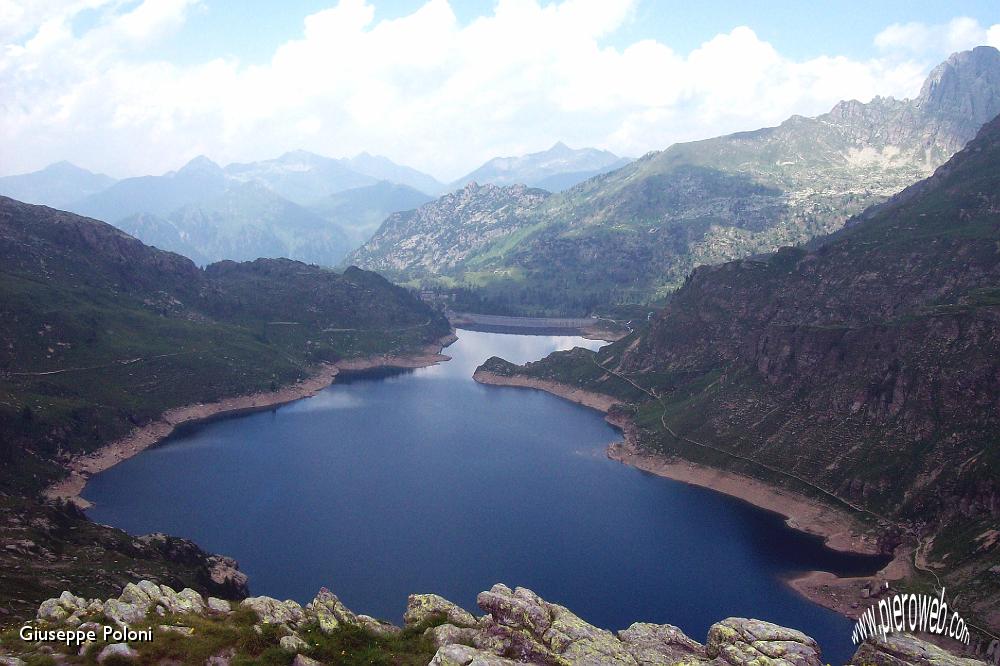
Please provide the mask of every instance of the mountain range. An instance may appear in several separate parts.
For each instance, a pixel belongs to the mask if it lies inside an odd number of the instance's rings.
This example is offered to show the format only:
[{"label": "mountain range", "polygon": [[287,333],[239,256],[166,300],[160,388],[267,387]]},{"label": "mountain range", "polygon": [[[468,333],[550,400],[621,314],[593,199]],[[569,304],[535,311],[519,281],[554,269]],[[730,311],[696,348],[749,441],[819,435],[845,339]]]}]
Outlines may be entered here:
[{"label": "mountain range", "polygon": [[697,268],[648,325],[644,318],[631,335],[594,353],[580,348],[519,367],[494,357],[483,366],[484,373],[546,381],[608,395],[621,404],[610,413],[628,434],[623,459],[686,460],[759,478],[846,509],[877,529],[890,548],[901,542],[915,563],[910,588],[946,589],[968,621],[994,628],[1000,623],[1000,545],[996,529],[1000,504],[1000,165],[1000,120],[999,116],[931,176],[851,220],[845,228],[804,248],[787,247],[768,255]]},{"label": "mountain range", "polygon": [[452,189],[462,188],[469,183],[507,185],[520,184],[556,193],[594,176],[619,168],[630,162],[630,158],[621,158],[610,152],[593,148],[573,149],[558,141],[548,150],[516,157],[498,157],[490,160],[475,170],[452,183]]},{"label": "mountain range", "polygon": [[[418,207],[449,188],[433,177],[380,156],[363,153],[348,159],[332,159],[299,149],[269,160],[221,166],[201,155],[179,169],[162,175],[117,180],[63,162],[34,173],[0,178],[0,192],[21,200],[48,205],[109,222],[155,246],[182,254],[202,265],[225,259],[241,261],[262,257],[285,257],[328,266],[338,265],[348,251],[365,243],[388,215]],[[555,189],[626,162],[609,153],[592,149],[573,150],[560,143],[548,151],[518,158],[496,158],[473,173],[485,181],[536,182]]]},{"label": "mountain range", "polygon": [[159,176],[146,176],[117,180],[91,173],[68,163],[60,163],[34,173],[0,179],[0,191],[111,223],[160,248],[181,253],[202,265],[223,259],[248,260],[263,257],[285,257],[328,266],[337,265],[348,251],[363,242],[388,214],[420,205],[432,198],[405,183],[414,183],[436,193],[445,187],[430,176],[365,152],[351,159],[331,159],[303,151],[294,151],[268,161],[231,164],[223,168],[203,155],[195,158],[179,169]]},{"label": "mountain range", "polygon": [[101,174],[96,174],[64,161],[47,166],[42,170],[26,174],[8,176],[0,178],[0,194],[28,203],[47,205],[57,208],[64,208],[89,196],[105,190],[116,182],[114,178]]},{"label": "mountain range", "polygon": [[433,245],[421,252],[420,214],[409,231],[398,217],[385,225],[351,257],[357,265],[390,271],[399,280],[421,279],[425,284],[462,285],[476,289],[479,306],[494,312],[526,314],[584,314],[613,303],[641,303],[659,299],[681,285],[693,268],[793,245],[839,229],[849,217],[927,175],[970,140],[980,126],[1000,111],[1000,52],[989,46],[954,54],[931,72],[917,97],[909,101],[877,97],[870,102],[846,101],[837,104],[830,112],[814,118],[793,116],[779,126],[671,146],[548,197],[514,216],[496,201],[489,204],[504,214],[502,233],[483,244],[483,230],[497,227],[490,219],[446,210],[455,200],[436,201],[433,215],[457,243],[450,255],[463,257],[460,262],[439,262]]}]

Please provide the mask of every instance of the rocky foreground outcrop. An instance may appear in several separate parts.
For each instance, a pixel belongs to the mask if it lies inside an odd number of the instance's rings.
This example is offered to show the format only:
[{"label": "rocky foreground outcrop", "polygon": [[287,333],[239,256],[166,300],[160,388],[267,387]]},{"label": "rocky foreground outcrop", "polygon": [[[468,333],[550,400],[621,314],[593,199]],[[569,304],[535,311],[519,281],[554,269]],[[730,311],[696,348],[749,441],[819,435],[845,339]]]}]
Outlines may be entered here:
[{"label": "rocky foreground outcrop", "polygon": [[[615,633],[589,624],[564,607],[546,601],[530,590],[498,584],[478,595],[477,603],[485,614],[478,616],[435,594],[414,594],[409,597],[402,627],[352,612],[326,587],[307,605],[260,596],[233,603],[213,597],[204,598],[192,589],[178,591],[146,580],[128,584],[116,600],[82,599],[67,591],[59,597],[47,600],[38,609],[36,627],[97,629],[102,621],[130,629],[152,628],[154,637],[169,636],[169,640],[198,640],[198,629],[207,617],[224,622],[254,622],[251,633],[274,642],[293,664],[317,664],[317,637],[350,630],[375,638],[408,635],[420,635],[428,647],[431,666],[503,666],[512,664],[563,665],[626,665],[709,664],[719,666],[823,666],[819,645],[802,632],[755,619],[729,618],[711,626],[705,645],[694,641],[675,626],[638,623]],[[863,643],[852,660],[853,665],[907,666],[983,666],[983,662],[956,657],[935,646],[907,634]],[[96,656],[97,661],[147,660],[141,643],[86,644],[71,656],[61,655],[61,663],[73,663],[78,655]],[[237,646],[210,657],[203,663],[227,664],[237,655]],[[53,651],[38,644],[22,643],[21,656]],[[18,656],[0,657],[0,663],[17,665],[26,663]]]}]

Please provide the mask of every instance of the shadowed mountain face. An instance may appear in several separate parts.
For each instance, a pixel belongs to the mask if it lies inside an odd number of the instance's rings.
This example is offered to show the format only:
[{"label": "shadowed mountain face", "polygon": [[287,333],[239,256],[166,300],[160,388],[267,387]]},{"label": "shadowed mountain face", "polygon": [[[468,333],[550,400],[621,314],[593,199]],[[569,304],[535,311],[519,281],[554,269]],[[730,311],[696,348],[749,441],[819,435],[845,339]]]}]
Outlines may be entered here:
[{"label": "shadowed mountain face", "polygon": [[7,196],[29,203],[48,205],[54,207],[63,208],[90,195],[106,189],[115,183],[115,179],[102,174],[96,174],[64,161],[51,165],[37,172],[0,178],[0,195]]},{"label": "shadowed mountain face", "polygon": [[[419,257],[418,231],[394,230],[396,241],[411,257],[399,268],[402,278],[437,274],[446,284],[463,283],[476,288],[486,309],[527,313],[580,314],[609,303],[638,302],[659,298],[678,287],[693,268],[798,244],[839,229],[849,217],[926,176],[972,138],[979,126],[1000,112],[1000,52],[987,46],[952,56],[931,73],[917,98],[903,101],[878,97],[868,103],[842,101],[830,112],[816,118],[793,117],[777,127],[671,146],[548,198],[504,225],[516,231],[490,242],[464,246],[462,262],[436,262],[433,249]],[[355,256],[359,265],[374,267],[392,249],[379,242],[377,253],[366,245]],[[464,228],[461,216],[441,215],[440,224],[450,226],[456,238],[476,238],[474,229]]]},{"label": "shadowed mountain face", "polygon": [[621,158],[609,152],[592,148],[573,149],[558,141],[550,150],[516,157],[496,157],[453,183],[452,187],[463,187],[472,182],[484,184],[508,185],[521,184],[553,191],[560,191],[598,174],[613,170],[627,164],[630,160],[626,158]]},{"label": "shadowed mountain face", "polygon": [[177,171],[160,176],[147,176],[124,179],[104,190],[75,203],[70,207],[73,212],[97,219],[113,222],[138,213],[147,213],[164,216],[179,208],[192,202],[208,200],[219,196],[226,190],[227,178],[221,167],[205,157],[197,157]]},{"label": "shadowed mountain face", "polygon": [[37,488],[56,470],[50,459],[59,451],[79,452],[110,441],[172,407],[257,391],[301,378],[312,364],[354,355],[419,348],[449,332],[447,321],[399,287],[372,273],[351,267],[342,274],[286,259],[215,263],[203,271],[185,257],[153,248],[105,223],[0,197],[0,429],[0,457],[11,466],[0,481],[5,487],[22,485]]},{"label": "shadowed mountain face", "polygon": [[438,195],[446,189],[446,185],[429,175],[412,168],[397,164],[382,156],[373,156],[365,151],[352,158],[343,160],[351,169],[374,179],[404,186],[423,193]]},{"label": "shadowed mountain face", "polygon": [[[995,628],[1000,622],[1000,579],[991,571],[1000,557],[1000,544],[991,536],[1000,516],[1000,222],[1000,122],[999,117],[931,177],[868,212],[810,250],[787,248],[768,256],[697,269],[647,328],[593,355],[583,351],[555,354],[541,362],[518,369],[494,361],[498,370],[579,383],[633,402],[642,447],[789,484],[775,469],[791,473],[922,535],[936,535],[926,549],[953,596]],[[656,393],[663,401],[652,401],[593,364],[595,359]],[[727,452],[768,465],[767,469],[719,452]],[[664,423],[683,438],[668,435]]]},{"label": "shadowed mountain face", "polygon": [[174,211],[165,218],[141,214],[128,217],[117,222],[116,226],[157,247],[183,254],[201,264],[227,259],[245,261],[263,257],[282,257],[320,265],[336,265],[350,249],[348,237],[340,227],[317,214],[279,196],[261,184],[254,182],[229,184],[220,195],[199,204],[189,204]]},{"label": "shadowed mountain face", "polygon": [[393,213],[415,209],[433,200],[430,196],[408,186],[386,181],[382,181],[374,185],[356,188],[333,194],[308,207],[311,211],[342,229],[348,236],[351,247],[358,247],[371,237],[385,219]]}]

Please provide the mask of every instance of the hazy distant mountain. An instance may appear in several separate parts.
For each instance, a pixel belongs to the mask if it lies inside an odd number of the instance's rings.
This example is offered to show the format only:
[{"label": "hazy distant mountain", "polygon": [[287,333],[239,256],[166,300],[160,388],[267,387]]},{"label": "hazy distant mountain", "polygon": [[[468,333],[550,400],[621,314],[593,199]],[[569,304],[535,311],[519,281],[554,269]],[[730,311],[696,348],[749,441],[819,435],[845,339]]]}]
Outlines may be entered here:
[{"label": "hazy distant mountain", "polygon": [[283,197],[301,205],[310,205],[334,193],[349,189],[375,184],[378,179],[355,171],[342,160],[324,157],[302,150],[296,150],[273,159],[249,163],[234,163],[225,167],[225,175],[243,182],[255,181],[265,184]]},{"label": "hazy distant mountain", "polygon": [[188,258],[200,266],[204,266],[212,262],[207,256],[203,255],[187,236],[174,222],[151,213],[139,213],[117,221],[113,226],[140,240],[145,244],[159,249],[176,253]]},{"label": "hazy distant mountain", "polygon": [[[196,157],[180,169],[163,175],[129,178],[118,181],[61,163],[36,173],[0,179],[0,191],[30,201],[45,204],[110,222],[152,245],[180,253],[202,264],[223,259],[244,260],[260,257],[286,257],[326,265],[336,265],[349,249],[362,243],[388,214],[425,204],[430,197],[406,185],[382,182],[349,166],[441,187],[438,182],[423,174],[380,157],[363,154],[352,160],[331,159],[300,150],[267,161],[220,166],[206,157]],[[306,209],[305,204],[316,205],[316,213]],[[343,224],[351,230],[346,234],[338,225]]]},{"label": "hazy distant mountain", "polygon": [[0,194],[28,203],[46,205],[57,208],[64,208],[70,204],[107,188],[116,183],[115,179],[102,174],[96,174],[65,161],[61,161],[50,165],[41,170],[27,174],[15,175],[0,178]]},{"label": "hazy distant mountain", "polygon": [[382,156],[373,156],[363,151],[358,155],[348,160],[343,160],[350,168],[357,172],[379,180],[404,185],[424,193],[434,195],[439,194],[446,190],[447,186],[431,176],[410,167],[399,165]]},{"label": "hazy distant mountain", "polygon": [[502,185],[523,184],[553,191],[560,191],[596,175],[616,169],[629,163],[629,159],[619,157],[610,152],[591,148],[573,149],[558,141],[550,150],[517,157],[499,157],[493,159],[452,184],[459,188],[470,182],[491,183]]},{"label": "hazy distant mountain", "polygon": [[308,207],[311,211],[341,228],[348,236],[352,248],[359,246],[372,236],[379,226],[390,214],[414,209],[434,199],[430,196],[409,186],[383,181],[377,184],[348,190],[331,195]]},{"label": "hazy distant mountain", "polygon": [[[974,136],[977,128],[1000,112],[1000,53],[992,47],[981,47],[951,56],[930,74],[918,96],[911,101],[877,97],[870,102],[844,101],[817,118],[793,116],[779,126],[671,146],[553,196],[505,224],[521,231],[491,243],[479,243],[459,215],[438,220],[466,244],[477,246],[459,263],[436,261],[433,246],[424,257],[411,256],[408,262],[420,268],[400,276],[435,274],[447,276],[448,283],[472,283],[496,308],[533,312],[584,311],[607,303],[644,301],[661,296],[680,285],[696,266],[718,263],[803,242],[841,228],[848,217],[929,175]],[[412,255],[418,251],[421,231],[397,229],[396,241]],[[392,255],[392,248],[381,247],[379,253]],[[480,219],[476,228],[489,226]]]},{"label": "hazy distant mountain", "polygon": [[164,217],[146,214],[133,215],[116,222],[116,226],[150,245],[182,254],[201,264],[228,259],[244,261],[260,258],[289,258],[324,266],[337,265],[350,248],[348,237],[341,228],[318,215],[280,196],[259,182],[244,183],[231,183],[218,197],[181,207]]},{"label": "hazy distant mountain", "polygon": [[124,179],[101,191],[68,206],[68,210],[104,221],[113,222],[137,213],[150,213],[163,216],[189,203],[208,200],[220,196],[226,189],[228,180],[221,167],[206,157],[199,155],[179,170],[159,176],[146,176]]},{"label": "hazy distant mountain", "polygon": [[335,193],[376,184],[382,180],[409,186],[422,192],[437,193],[443,190],[444,186],[432,177],[409,167],[399,165],[384,157],[362,153],[353,158],[338,159],[325,157],[302,150],[296,150],[274,159],[250,163],[230,164],[224,169],[227,175],[238,180],[262,182],[282,196],[301,205],[311,205]]}]

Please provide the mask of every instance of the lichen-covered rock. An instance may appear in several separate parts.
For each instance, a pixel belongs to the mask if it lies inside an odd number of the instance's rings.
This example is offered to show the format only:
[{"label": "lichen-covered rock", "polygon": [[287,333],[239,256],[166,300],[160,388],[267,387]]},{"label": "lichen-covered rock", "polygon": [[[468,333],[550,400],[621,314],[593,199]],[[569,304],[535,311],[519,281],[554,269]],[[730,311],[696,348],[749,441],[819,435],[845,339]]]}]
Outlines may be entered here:
[{"label": "lichen-covered rock", "polygon": [[147,595],[153,603],[158,603],[163,595],[163,591],[160,585],[148,580],[141,580],[137,585],[141,591]]},{"label": "lichen-covered rock", "polygon": [[0,656],[0,666],[26,666],[26,662],[17,657],[5,656]]},{"label": "lichen-covered rock", "polygon": [[147,608],[113,599],[109,599],[104,605],[104,615],[119,625],[129,624],[130,625],[135,624],[144,620],[147,614]]},{"label": "lichen-covered rock", "polygon": [[428,628],[423,635],[430,639],[435,648],[440,648],[446,645],[453,644],[458,644],[472,646],[476,646],[479,636],[479,632],[476,628],[464,627],[459,627],[449,623]]},{"label": "lichen-covered rock", "polygon": [[305,655],[299,654],[293,659],[292,666],[322,666],[324,665],[320,662]]},{"label": "lichen-covered rock", "polygon": [[60,600],[53,598],[42,602],[39,607],[37,614],[37,619],[53,622],[59,622],[65,619],[69,616],[69,612],[60,604]]},{"label": "lichen-covered rock", "polygon": [[549,631],[542,637],[544,643],[567,662],[583,666],[613,663],[618,664],[635,664],[635,659],[618,638],[609,631],[595,627],[580,618],[564,607],[554,604],[549,604],[553,617]]},{"label": "lichen-covered rock", "polygon": [[[124,603],[148,609],[154,603],[153,599],[135,583],[128,583],[123,590],[118,599]],[[159,590],[157,590],[157,598],[159,598]]]},{"label": "lichen-covered rock", "polygon": [[407,626],[415,625],[427,620],[432,620],[436,618],[444,618],[448,623],[461,627],[471,627],[476,625],[477,620],[472,614],[459,606],[436,594],[413,594],[408,597],[407,606],[404,616],[404,621]]},{"label": "lichen-covered rock", "polygon": [[768,663],[777,666],[822,666],[819,647],[815,641],[801,632],[763,621],[743,618],[729,618],[710,627],[706,649],[707,656],[735,666],[750,664]]},{"label": "lichen-covered rock", "polygon": [[377,619],[367,615],[356,615],[356,620],[358,625],[378,635],[387,636],[395,635],[401,633],[401,628],[386,621]]},{"label": "lichen-covered rock", "polygon": [[[515,663],[552,666],[823,666],[816,641],[798,631],[755,619],[729,618],[712,626],[705,646],[689,638],[676,626],[636,623],[616,634],[587,623],[565,607],[547,601],[528,589],[497,584],[476,599],[485,614],[478,618],[436,594],[410,595],[404,620],[410,628],[429,620],[448,620],[423,632],[437,650],[431,663],[440,666],[508,666]],[[168,586],[143,581],[126,586],[118,599],[88,601],[67,591],[40,604],[37,617],[49,625],[101,629],[91,620],[101,612],[118,625],[136,625],[157,614],[189,613],[221,619],[234,609],[230,602],[210,596],[207,601],[189,587],[177,593]],[[295,601],[282,601],[268,597],[249,597],[240,604],[258,615],[254,630],[264,636],[263,624],[278,625],[279,645],[301,666],[319,663],[303,654],[311,648],[297,631],[314,622],[327,635],[347,624],[387,637],[403,631],[388,622],[353,613],[326,587],[304,608]],[[884,640],[875,638],[860,646],[851,663],[855,666],[986,666],[983,662],[954,656],[943,649],[903,633]],[[138,656],[127,644],[117,644],[103,649],[99,662],[117,656],[135,660]],[[206,665],[225,666],[235,657],[231,647],[206,660]],[[161,624],[157,633],[195,634],[193,627]]]},{"label": "lichen-covered rock", "polygon": [[126,643],[117,643],[108,645],[102,649],[97,658],[97,662],[101,664],[113,657],[120,659],[128,659],[132,660],[138,657],[138,652]]},{"label": "lichen-covered rock", "polygon": [[328,634],[335,630],[343,624],[354,625],[358,624],[357,616],[351,611],[327,588],[323,587],[316,596],[306,607],[306,612],[308,616],[316,620],[321,631]]},{"label": "lichen-covered rock", "polygon": [[164,585],[159,587],[158,608],[170,613],[185,613],[190,605],[185,599],[180,598],[177,592],[168,586]]},{"label": "lichen-covered rock", "polygon": [[481,593],[477,599],[481,608],[489,613],[491,620],[484,624],[488,640],[479,643],[490,646],[497,654],[518,660],[546,664],[573,664],[598,666],[604,664],[637,664],[636,660],[617,637],[610,632],[590,625],[564,607],[546,602],[531,590],[519,587],[513,591],[503,585],[496,585],[488,592]]},{"label": "lichen-covered rock", "polygon": [[438,650],[428,666],[512,666],[529,662],[518,662],[498,656],[494,654],[463,645],[446,645]]},{"label": "lichen-covered rock", "polygon": [[301,606],[296,602],[290,600],[282,602],[269,597],[262,596],[260,597],[250,597],[241,601],[241,606],[253,610],[257,615],[260,621],[265,624],[270,624],[294,626],[304,619],[305,614]]},{"label": "lichen-covered rock", "polygon": [[80,597],[74,595],[68,591],[63,591],[58,599],[59,604],[65,609],[71,613],[84,609],[87,605],[87,601]]},{"label": "lichen-covered rock", "polygon": [[985,666],[985,662],[973,659],[958,657],[937,646],[907,634],[892,634],[884,639],[880,637],[871,638],[862,643],[852,658],[851,663],[857,666]]},{"label": "lichen-covered rock", "polygon": [[209,610],[218,613],[230,613],[232,609],[230,602],[226,600],[209,596],[206,603]]},{"label": "lichen-covered rock", "polygon": [[513,591],[505,585],[497,584],[492,587],[490,591],[480,593],[477,597],[477,604],[485,611],[490,614],[496,624],[512,627],[521,627],[536,635],[542,635],[551,625],[552,617],[543,599],[530,590],[518,587]]},{"label": "lichen-covered rock", "polygon": [[203,597],[197,592],[190,588],[185,588],[177,593],[177,598],[186,612],[201,613],[205,610],[205,605]]},{"label": "lichen-covered rock", "polygon": [[282,637],[279,640],[279,644],[281,648],[289,652],[296,653],[308,649],[309,644],[299,636],[294,634],[290,634]]},{"label": "lichen-covered rock", "polygon": [[629,652],[639,664],[647,665],[684,664],[695,664],[705,661],[705,651],[703,646],[687,636],[678,628],[672,625],[663,625],[644,623],[634,623],[628,629],[620,631],[616,634]]}]

